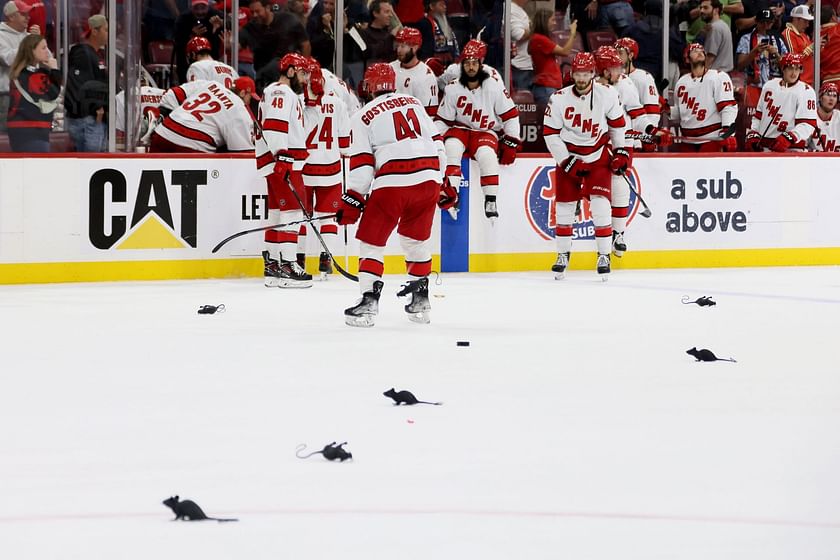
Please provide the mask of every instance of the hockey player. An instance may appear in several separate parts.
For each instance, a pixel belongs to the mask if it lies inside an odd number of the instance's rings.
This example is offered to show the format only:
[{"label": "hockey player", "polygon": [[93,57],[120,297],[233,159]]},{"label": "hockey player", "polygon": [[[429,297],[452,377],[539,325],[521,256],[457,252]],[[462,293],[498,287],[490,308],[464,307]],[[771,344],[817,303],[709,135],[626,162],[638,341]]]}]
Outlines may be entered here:
[{"label": "hockey player", "polygon": [[[345,103],[334,93],[325,93],[322,69],[315,59],[309,58],[309,80],[304,89],[304,121],[308,154],[302,170],[304,189],[304,199],[308,212],[316,217],[332,214],[338,210],[342,191],[342,153],[346,154],[349,148],[349,116]],[[338,227],[336,223],[321,221],[319,226],[312,222],[309,227],[320,227],[319,231],[331,253],[335,254],[338,248]],[[329,254],[321,251],[319,259],[319,271],[322,280],[332,273],[332,262]],[[297,264],[305,268],[306,227],[302,227],[299,232]]]},{"label": "hockey player", "polygon": [[645,108],[645,112],[658,124],[662,104],[654,78],[649,72],[635,67],[633,61],[637,59],[639,54],[639,45],[633,38],[623,37],[616,41],[614,46],[618,51],[624,65],[625,74],[632,80],[638,92],[641,104]]},{"label": "hockey player", "polygon": [[569,263],[576,203],[583,197],[589,200],[595,231],[597,254],[597,272],[604,280],[610,272],[610,254],[612,239],[612,230],[610,222],[611,174],[624,174],[632,163],[631,154],[625,147],[626,123],[622,106],[615,88],[594,82],[596,63],[592,53],[582,52],[576,54],[572,62],[573,84],[553,94],[545,111],[544,138],[557,164],[556,177],[556,237],[558,256],[552,270],[561,280]]},{"label": "hockey player", "polygon": [[324,87],[326,95],[332,93],[338,96],[344,103],[351,115],[361,108],[361,104],[358,98],[349,88],[346,83],[326,68],[321,69],[324,80]]},{"label": "hockey player", "polygon": [[[147,144],[153,131],[148,129],[156,126],[160,113],[159,106],[163,97],[165,90],[149,85],[146,77],[141,75],[141,82],[138,101],[140,105],[141,125],[139,144],[143,145]],[[118,139],[124,139],[126,118],[125,113],[125,90],[118,92],[115,98],[115,127]]]},{"label": "hockey player", "polygon": [[802,55],[787,53],[780,58],[779,65],[782,71],[782,77],[768,80],[762,88],[758,104],[745,140],[745,150],[750,151],[762,151],[766,149],[778,152],[803,150],[808,140],[814,133],[817,127],[816,98],[813,88],[799,79],[802,66]]},{"label": "hockey player", "polygon": [[[455,62],[446,67],[442,74],[438,78],[438,88],[441,92],[445,90],[446,85],[459,78],[461,73],[461,63]],[[491,66],[486,64],[482,64],[482,69],[492,78],[501,83],[503,83],[503,77]]]},{"label": "hockey player", "polygon": [[[309,63],[301,54],[289,53],[281,58],[278,65],[280,74],[278,81],[266,87],[259,107],[257,118],[260,124],[257,140],[256,153],[258,173],[267,179],[269,221],[273,223],[287,223],[303,219],[303,211],[299,202],[304,196],[302,172],[307,155],[303,108],[299,95],[307,82]],[[312,278],[294,259],[297,249],[298,229],[295,225],[265,231],[265,248],[263,252],[265,286],[285,288],[307,288],[312,286]]]},{"label": "hockey player", "polygon": [[395,36],[397,59],[389,64],[394,68],[397,78],[397,92],[412,95],[420,100],[430,117],[434,118],[437,114],[439,102],[437,78],[429,67],[417,58],[417,53],[422,43],[422,36],[419,30],[409,27],[402,27]]},{"label": "hockey player", "polygon": [[446,208],[457,201],[457,191],[449,184],[441,185],[445,163],[443,144],[433,122],[418,99],[408,95],[396,93],[396,76],[392,67],[384,62],[370,65],[363,78],[374,98],[351,118],[350,170],[337,221],[343,225],[353,224],[362,217],[355,237],[360,241],[359,286],[363,297],[357,304],[345,310],[345,323],[351,326],[370,327],[374,325],[383,284],[384,256],[386,242],[396,227],[404,251],[407,271],[410,280],[397,295],[411,295],[412,301],[404,308],[412,322],[429,323],[428,276],[431,271],[431,245],[429,240],[436,207]]},{"label": "hockey player", "polygon": [[204,37],[194,36],[187,44],[186,49],[187,57],[191,62],[186,74],[187,82],[201,79],[219,82],[229,89],[233,89],[233,83],[238,77],[238,73],[230,66],[212,58],[212,47],[210,41]]},{"label": "hockey player", "polygon": [[[250,152],[254,150],[253,127],[253,118],[234,85],[233,92],[216,82],[202,80],[194,82],[189,96],[173,110],[160,110],[164,118],[151,134],[150,152],[180,153]],[[174,96],[169,90],[163,97],[169,102]]]},{"label": "hockey player", "polygon": [[812,139],[812,150],[822,152],[840,152],[840,112],[836,108],[838,100],[838,87],[836,82],[826,82],[820,87],[819,104],[817,110],[818,117],[817,122],[818,128]]},{"label": "hockey player", "polygon": [[460,77],[446,86],[443,103],[438,112],[439,129],[444,134],[447,160],[446,177],[452,187],[458,190],[461,179],[461,160],[464,154],[474,159],[479,166],[481,186],[485,200],[484,208],[486,217],[492,221],[499,216],[497,202],[499,165],[512,164],[521,145],[519,115],[516,107],[502,83],[493,78],[481,67],[488,48],[479,41],[471,40],[465,46],[462,52]]},{"label": "hockey player", "polygon": [[736,119],[738,110],[734,95],[733,85],[728,74],[724,72],[707,68],[704,47],[697,43],[691,43],[685,48],[684,59],[691,69],[689,73],[685,74],[676,82],[674,103],[671,109],[671,120],[679,126],[683,139],[677,146],[681,152],[737,152],[737,144],[734,136]]},{"label": "hockey player", "polygon": [[[628,151],[634,146],[640,145],[638,138],[644,138],[647,146],[667,145],[670,137],[667,131],[661,131],[656,128],[640,103],[637,90],[628,77],[623,74],[623,64],[616,49],[609,46],[602,46],[595,51],[595,61],[599,76],[598,83],[615,87],[624,110],[625,120],[628,125],[627,131]],[[627,248],[624,236],[627,219],[629,213],[630,187],[624,177],[613,175],[611,185],[612,235],[612,251],[615,256],[622,257]]]}]

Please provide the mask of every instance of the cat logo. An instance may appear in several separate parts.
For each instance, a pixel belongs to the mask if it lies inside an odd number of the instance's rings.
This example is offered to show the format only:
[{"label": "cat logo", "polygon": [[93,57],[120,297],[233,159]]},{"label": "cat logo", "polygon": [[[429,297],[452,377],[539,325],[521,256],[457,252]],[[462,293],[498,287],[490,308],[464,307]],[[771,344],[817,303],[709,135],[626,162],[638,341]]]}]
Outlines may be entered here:
[{"label": "cat logo", "polygon": [[[180,249],[197,247],[197,211],[198,187],[207,184],[207,170],[172,170],[170,174],[169,190],[163,170],[142,170],[131,211],[131,222],[128,226],[128,212],[119,213],[129,201],[126,177],[120,170],[110,168],[98,170],[91,175],[89,183],[89,238],[93,246],[99,249]],[[169,198],[179,186],[180,190],[180,208],[176,208],[180,223],[177,231]]]}]

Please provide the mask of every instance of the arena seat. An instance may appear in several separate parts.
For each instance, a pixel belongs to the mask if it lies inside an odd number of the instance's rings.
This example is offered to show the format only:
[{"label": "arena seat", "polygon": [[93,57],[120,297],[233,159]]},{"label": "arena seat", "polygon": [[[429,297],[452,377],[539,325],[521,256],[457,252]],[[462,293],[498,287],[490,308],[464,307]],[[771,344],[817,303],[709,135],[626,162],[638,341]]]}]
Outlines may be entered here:
[{"label": "arena seat", "polygon": [[594,52],[598,47],[605,46],[613,46],[618,38],[612,30],[598,30],[596,31],[591,31],[586,33],[586,42],[590,52]]}]

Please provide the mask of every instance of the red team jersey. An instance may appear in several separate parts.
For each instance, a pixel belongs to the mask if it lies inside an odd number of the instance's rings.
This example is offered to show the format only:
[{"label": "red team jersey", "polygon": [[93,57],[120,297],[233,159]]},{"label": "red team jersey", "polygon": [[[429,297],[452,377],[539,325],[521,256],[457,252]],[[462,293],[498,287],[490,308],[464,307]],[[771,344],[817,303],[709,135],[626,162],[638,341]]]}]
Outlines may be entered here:
[{"label": "red team jersey", "polygon": [[350,142],[350,124],[349,115],[345,104],[337,95],[330,93],[323,96],[319,105],[304,107],[304,120],[306,131],[306,146],[308,154],[303,167],[304,184],[309,187],[316,187],[340,185],[342,181],[341,154],[347,152]]},{"label": "red team jersey", "polygon": [[239,77],[237,72],[229,65],[213,60],[203,60],[192,63],[188,68],[186,77],[188,82],[199,80],[206,80],[218,82],[227,88],[231,89],[235,80]]},{"label": "red team jersey", "polygon": [[438,185],[442,182],[445,165],[444,147],[432,121],[420,100],[405,94],[389,93],[376,97],[351,117],[351,139],[349,173],[347,180],[347,189],[364,195],[370,191],[380,188],[411,187],[434,183]]},{"label": "red team jersey", "polygon": [[737,104],[734,98],[734,88],[728,73],[708,69],[703,76],[696,78],[689,73],[684,75],[678,80],[674,90],[675,94],[675,101],[671,111],[671,120],[679,123],[684,143],[697,144],[720,140],[720,130],[733,124],[737,116]]},{"label": "red team jersey", "polygon": [[766,147],[769,140],[774,139],[785,132],[792,134],[796,142],[793,147],[798,148],[804,148],[805,144],[814,133],[817,126],[816,101],[816,96],[813,88],[800,80],[791,86],[785,86],[781,78],[776,78],[768,81],[763,87],[760,94],[759,102],[752,120],[751,130],[762,136],[762,145]]},{"label": "red team jersey", "polygon": [[275,83],[266,87],[259,105],[258,118],[262,129],[257,136],[256,149],[257,167],[261,176],[266,177],[273,172],[276,155],[282,151],[295,159],[294,170],[302,170],[307,156],[306,143],[306,131],[304,126],[303,107],[300,97],[288,85]]},{"label": "red team jersey", "polygon": [[229,152],[246,152],[254,150],[253,131],[253,118],[241,99],[218,83],[201,81],[195,91],[167,116],[155,130],[155,134],[176,145],[206,153],[214,153],[222,149]]},{"label": "red team jersey", "polygon": [[398,60],[390,63],[395,72],[397,92],[414,96],[421,101],[429,115],[434,118],[438,111],[439,99],[437,78],[425,63],[421,62],[410,68],[404,68]]}]

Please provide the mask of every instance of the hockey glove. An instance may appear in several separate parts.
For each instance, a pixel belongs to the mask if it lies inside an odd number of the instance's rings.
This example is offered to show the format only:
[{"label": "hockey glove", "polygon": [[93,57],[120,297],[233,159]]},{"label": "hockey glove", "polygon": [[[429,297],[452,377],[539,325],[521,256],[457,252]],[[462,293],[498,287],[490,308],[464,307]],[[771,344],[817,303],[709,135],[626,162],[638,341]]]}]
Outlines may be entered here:
[{"label": "hockey glove", "polygon": [[610,167],[614,175],[623,175],[630,166],[632,162],[632,158],[628,150],[623,148],[619,148],[614,150],[612,159],[610,161]]},{"label": "hockey glove", "polygon": [[583,162],[575,156],[570,156],[560,167],[565,174],[577,178],[582,178],[588,174],[588,170],[583,169]]},{"label": "hockey glove", "polygon": [[458,191],[446,181],[442,184],[439,196],[438,205],[439,209],[448,210],[456,206],[458,202]]},{"label": "hockey glove", "polygon": [[353,191],[349,190],[341,195],[341,206],[336,213],[336,221],[341,225],[348,225],[355,224],[359,219],[365,205],[365,201],[363,196]]},{"label": "hockey glove", "polygon": [[508,165],[513,164],[520,146],[520,142],[518,139],[508,136],[504,136],[499,144],[499,150],[498,157],[500,165]]},{"label": "hockey glove", "polygon": [[733,123],[725,127],[720,131],[719,136],[721,140],[725,140],[733,136],[736,130],[735,123]]},{"label": "hockey glove", "polygon": [[287,151],[279,151],[275,157],[274,173],[278,175],[284,181],[292,171],[294,159]]},{"label": "hockey glove", "polygon": [[795,137],[789,132],[784,132],[777,137],[775,141],[771,147],[771,150],[775,152],[784,152],[793,146],[797,142]]},{"label": "hockey glove", "polygon": [[671,108],[667,99],[660,95],[659,98],[659,106],[660,114],[665,114],[669,116],[671,112]]},{"label": "hockey glove", "polygon": [[669,130],[656,127],[652,125],[648,125],[645,130],[645,133],[651,136],[653,143],[658,145],[661,147],[666,147],[672,145],[673,141],[671,132]]},{"label": "hockey glove", "polygon": [[744,144],[745,151],[750,151],[759,152],[762,150],[761,145],[761,136],[756,132],[751,130],[747,132]]}]

